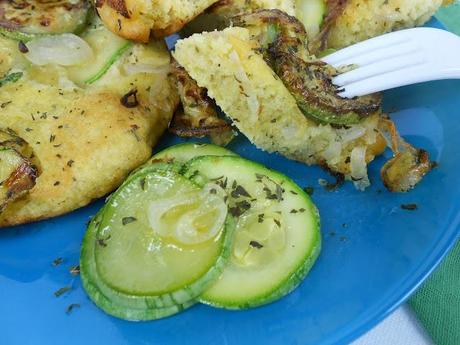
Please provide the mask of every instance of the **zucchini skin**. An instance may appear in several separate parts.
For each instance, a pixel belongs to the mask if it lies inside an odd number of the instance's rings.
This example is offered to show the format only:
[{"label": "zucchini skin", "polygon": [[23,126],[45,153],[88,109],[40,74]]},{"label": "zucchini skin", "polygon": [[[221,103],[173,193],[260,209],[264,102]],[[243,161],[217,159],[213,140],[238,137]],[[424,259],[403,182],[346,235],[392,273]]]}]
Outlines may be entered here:
[{"label": "zucchini skin", "polygon": [[0,35],[1,35],[9,39],[15,40],[18,41],[27,42],[31,40],[36,37],[38,36],[34,34],[29,34],[18,31],[11,30],[3,27],[0,27]]},{"label": "zucchini skin", "polygon": [[195,304],[194,300],[181,305],[174,305],[164,308],[130,308],[125,306],[121,306],[102,293],[97,283],[100,279],[97,275],[94,259],[92,259],[95,239],[98,226],[102,216],[101,210],[93,219],[90,224],[84,238],[81,250],[80,269],[80,274],[83,286],[86,291],[93,302],[107,314],[130,321],[141,321],[154,320],[171,316],[188,308]]},{"label": "zucchini skin", "polygon": [[10,73],[1,78],[0,79],[0,87],[1,87],[8,83],[12,83],[16,82],[23,77],[23,72],[12,72],[14,73]]},{"label": "zucchini skin", "polygon": [[159,160],[159,159],[163,160],[170,161],[181,164],[185,164],[190,160],[200,156],[239,156],[231,151],[223,147],[217,145],[205,143],[182,143],[167,148],[157,153],[153,156],[149,162],[153,162]]},{"label": "zucchini skin", "polygon": [[111,57],[102,67],[98,72],[86,80],[85,79],[85,84],[89,84],[88,85],[92,84],[97,81],[105,75],[110,68],[125,52],[131,48],[132,48],[133,44],[132,42],[127,42],[127,43],[115,52]]}]

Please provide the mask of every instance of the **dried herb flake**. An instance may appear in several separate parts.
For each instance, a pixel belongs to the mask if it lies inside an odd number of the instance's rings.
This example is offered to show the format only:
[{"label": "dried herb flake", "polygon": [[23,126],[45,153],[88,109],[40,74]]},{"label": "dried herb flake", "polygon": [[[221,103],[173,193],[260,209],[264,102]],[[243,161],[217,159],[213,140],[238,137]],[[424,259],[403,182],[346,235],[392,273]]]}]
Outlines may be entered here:
[{"label": "dried herb flake", "polygon": [[401,207],[403,210],[408,210],[413,211],[418,209],[418,208],[417,204],[411,203],[413,204],[402,204]]},{"label": "dried herb flake", "polygon": [[66,314],[70,314],[74,308],[80,308],[80,304],[74,303],[70,304],[66,309]]},{"label": "dried herb flake", "polygon": [[253,241],[249,241],[251,242],[249,243],[251,247],[258,249],[262,249],[264,246],[260,243],[254,240],[251,240]]},{"label": "dried herb flake", "polygon": [[54,295],[55,297],[59,297],[64,294],[68,292],[72,289],[70,286],[65,286],[67,287],[63,287],[54,292]]},{"label": "dried herb flake", "polygon": [[128,217],[123,217],[122,220],[122,224],[125,225],[126,225],[133,222],[137,221],[137,218],[130,216]]},{"label": "dried herb flake", "polygon": [[55,267],[60,265],[61,263],[62,265],[63,259],[64,258],[60,257],[55,259],[54,259],[52,263],[53,267],[54,265]]},{"label": "dried herb flake", "polygon": [[120,99],[121,104],[127,108],[133,108],[138,106],[139,104],[137,97],[137,92],[139,92],[135,89],[130,91],[126,94]]},{"label": "dried herb flake", "polygon": [[231,193],[231,196],[234,198],[238,198],[242,196],[251,198],[251,196],[246,190],[243,186],[239,185],[237,185]]}]

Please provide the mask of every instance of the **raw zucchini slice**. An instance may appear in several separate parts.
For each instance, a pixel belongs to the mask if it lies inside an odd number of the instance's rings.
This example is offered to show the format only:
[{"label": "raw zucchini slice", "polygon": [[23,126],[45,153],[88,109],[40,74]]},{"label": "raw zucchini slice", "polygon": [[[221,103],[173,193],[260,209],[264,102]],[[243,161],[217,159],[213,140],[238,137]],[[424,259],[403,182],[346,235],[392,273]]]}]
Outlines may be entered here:
[{"label": "raw zucchini slice", "polygon": [[155,154],[149,162],[151,162],[159,160],[172,161],[179,164],[183,164],[192,159],[199,156],[237,156],[235,153],[227,149],[217,145],[204,143],[184,143],[169,147]]},{"label": "raw zucchini slice", "polygon": [[94,258],[97,274],[97,285],[100,292],[113,303],[120,307],[125,307],[129,310],[166,308],[178,305],[186,304],[202,293],[220,274],[229,255],[234,224],[233,219],[228,213],[223,194],[219,192],[219,187],[211,184],[201,187],[180,175],[173,170],[157,169],[152,166],[148,166],[134,174],[112,195],[104,209],[95,239]]},{"label": "raw zucchini slice", "polygon": [[238,218],[230,261],[219,280],[199,298],[200,302],[229,309],[238,309],[259,306],[279,299],[294,289],[307,274],[319,254],[321,241],[319,227],[319,213],[306,193],[286,176],[268,169],[258,164],[239,157],[217,157],[207,156],[197,158],[187,163],[185,175],[197,183],[202,184],[212,181],[226,190],[228,195],[229,213]]},{"label": "raw zucchini slice", "polygon": [[42,0],[36,1],[22,0],[19,5],[17,1],[0,1],[0,33],[10,38],[18,40],[27,41],[36,36],[34,35],[68,33],[78,33],[82,31],[86,25],[90,4],[88,0],[64,0],[46,1]]},{"label": "raw zucchini slice", "polygon": [[[181,305],[174,305],[164,308],[130,308],[113,302],[110,298],[103,294],[98,286],[100,280],[98,276],[94,258],[94,250],[97,244],[96,236],[101,219],[102,212],[99,212],[93,219],[89,225],[82,244],[80,266],[82,283],[85,290],[96,305],[109,314],[127,320],[153,320],[170,316],[179,312],[193,305],[195,302],[192,301]],[[116,290],[111,293],[116,295]]]},{"label": "raw zucchini slice", "polygon": [[105,28],[99,19],[97,17],[84,33],[82,33],[80,37],[87,42],[92,49],[95,59],[84,64],[67,68],[69,77],[71,80],[80,85],[91,84],[100,79],[109,69],[128,49],[132,47],[132,43],[114,34]]}]

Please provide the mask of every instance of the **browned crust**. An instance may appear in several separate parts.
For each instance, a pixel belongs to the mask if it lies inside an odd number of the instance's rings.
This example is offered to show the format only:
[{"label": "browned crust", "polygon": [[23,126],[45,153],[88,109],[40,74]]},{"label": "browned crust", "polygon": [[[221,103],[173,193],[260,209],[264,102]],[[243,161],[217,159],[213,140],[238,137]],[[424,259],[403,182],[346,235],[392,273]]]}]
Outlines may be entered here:
[{"label": "browned crust", "polygon": [[96,8],[99,15],[109,30],[118,35],[124,38],[144,43],[148,42],[152,36],[156,38],[163,38],[179,31],[189,22],[202,13],[197,13],[193,16],[186,18],[174,20],[165,27],[157,27],[156,23],[145,20],[141,15],[135,16],[131,13],[124,0],[96,0]]},{"label": "browned crust", "polygon": [[127,8],[126,3],[124,0],[96,0],[95,6],[98,8],[102,7],[105,3],[119,14],[126,18],[130,18],[130,15]]},{"label": "browned crust", "polygon": [[181,137],[202,137],[214,134],[221,134],[227,131],[231,131],[231,125],[224,120],[218,117],[215,108],[214,102],[208,97],[206,89],[199,87],[195,80],[193,80],[184,68],[174,59],[171,64],[171,77],[175,83],[183,106],[177,110],[170,126],[169,131]]},{"label": "browned crust", "polygon": [[35,186],[36,179],[38,175],[37,169],[29,161],[25,159],[23,163],[10,175],[8,179],[4,181],[4,185],[8,188],[8,198],[14,198],[27,191],[31,189]]},{"label": "browned crust", "polygon": [[[154,23],[147,23],[141,18],[139,16],[135,18],[133,16],[126,7],[126,3],[121,0],[99,0],[96,5],[96,9],[100,17],[108,29],[114,33],[124,38],[144,43],[148,42],[150,38],[151,26]],[[120,4],[121,1],[124,4]]]}]

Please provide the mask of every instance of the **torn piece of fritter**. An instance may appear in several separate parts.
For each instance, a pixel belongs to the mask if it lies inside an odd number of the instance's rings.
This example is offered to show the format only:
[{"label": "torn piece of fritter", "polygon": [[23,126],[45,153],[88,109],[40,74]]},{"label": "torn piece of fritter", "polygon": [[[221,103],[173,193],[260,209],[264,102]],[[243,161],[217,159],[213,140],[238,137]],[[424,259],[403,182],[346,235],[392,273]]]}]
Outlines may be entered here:
[{"label": "torn piece of fritter", "polygon": [[278,152],[289,158],[311,164],[317,164],[354,182],[357,188],[362,189],[369,185],[367,166],[376,156],[381,154],[387,145],[385,138],[382,134],[382,121],[389,121],[378,111],[371,112],[356,123],[338,126],[315,121],[306,116],[299,108],[298,101],[275,72],[264,59],[259,41],[255,40],[252,32],[245,28],[233,27],[222,31],[197,34],[177,42],[174,57],[197,82],[199,86],[207,89],[209,95],[234,122],[234,125],[258,147],[269,152]]},{"label": "torn piece of fritter", "polygon": [[164,37],[179,31],[183,26],[201,13],[217,0],[170,0],[166,1],[154,0],[95,0],[96,8],[99,15],[107,27],[113,32],[122,37],[133,40],[143,42],[147,42],[152,34],[156,37]]},{"label": "torn piece of fritter", "polygon": [[[0,129],[13,131],[31,150],[30,154],[23,156],[35,163],[39,171],[35,186],[22,196],[9,203],[0,214],[0,226],[19,224],[60,215],[83,206],[115,189],[131,171],[151,157],[152,147],[167,127],[178,102],[178,94],[168,78],[170,57],[164,42],[154,41],[147,45],[135,44],[126,47],[121,55],[117,51],[116,62],[104,73],[105,68],[89,81],[80,83],[81,75],[88,68],[93,68],[95,64],[65,67],[55,64],[37,65],[26,60],[23,53],[18,51],[18,42],[0,37],[0,72],[7,75],[0,80],[6,80],[0,88]],[[99,56],[95,55],[91,62],[99,63]],[[98,38],[105,37],[103,32],[97,31]],[[100,54],[95,48],[93,54]]]}]

